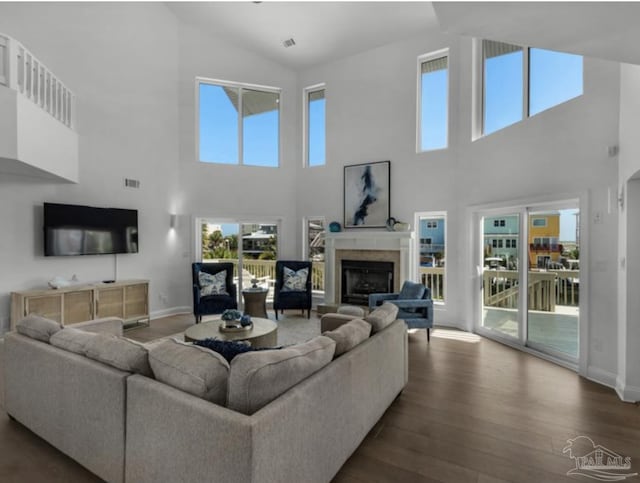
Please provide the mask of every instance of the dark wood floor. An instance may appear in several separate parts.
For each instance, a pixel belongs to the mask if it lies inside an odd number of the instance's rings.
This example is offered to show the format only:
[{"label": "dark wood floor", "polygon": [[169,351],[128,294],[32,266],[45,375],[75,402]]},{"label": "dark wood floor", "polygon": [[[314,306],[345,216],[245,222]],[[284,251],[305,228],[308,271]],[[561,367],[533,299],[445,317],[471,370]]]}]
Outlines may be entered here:
[{"label": "dark wood floor", "polygon": [[[364,482],[531,482],[594,481],[584,477],[567,477],[567,472],[576,465],[562,450],[570,438],[583,435],[615,452],[632,458],[632,472],[640,472],[640,406],[620,402],[613,390],[585,380],[568,370],[486,339],[462,332],[436,329],[428,345],[424,331],[409,334],[410,374],[409,384],[337,475],[335,481],[341,483]],[[4,413],[0,416],[0,482],[75,482],[96,481],[95,477],[18,424],[10,421]],[[149,340],[179,332],[193,322],[187,315],[152,321],[151,327],[132,330],[126,335],[139,340]],[[640,481],[637,476],[625,481]]]}]

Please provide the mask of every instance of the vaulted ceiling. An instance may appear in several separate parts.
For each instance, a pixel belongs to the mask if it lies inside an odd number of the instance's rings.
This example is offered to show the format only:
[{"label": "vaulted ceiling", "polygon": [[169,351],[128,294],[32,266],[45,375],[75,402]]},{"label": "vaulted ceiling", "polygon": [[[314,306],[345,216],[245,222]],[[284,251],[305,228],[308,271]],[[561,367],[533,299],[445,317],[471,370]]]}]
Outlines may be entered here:
[{"label": "vaulted ceiling", "polygon": [[[257,52],[293,70],[298,70],[342,58],[405,38],[417,35],[428,29],[439,28],[430,2],[264,2],[170,2],[165,4],[183,22],[197,26],[213,35],[222,37],[252,51]],[[296,41],[294,47],[284,48],[283,41],[292,38]]]},{"label": "vaulted ceiling", "polygon": [[[640,64],[640,2],[342,2],[167,2],[167,7],[181,20],[258,53],[293,70],[299,70],[345,57],[430,30],[437,30],[456,35],[484,38],[574,53],[623,62]],[[292,37],[296,46],[285,48],[282,42]]]}]

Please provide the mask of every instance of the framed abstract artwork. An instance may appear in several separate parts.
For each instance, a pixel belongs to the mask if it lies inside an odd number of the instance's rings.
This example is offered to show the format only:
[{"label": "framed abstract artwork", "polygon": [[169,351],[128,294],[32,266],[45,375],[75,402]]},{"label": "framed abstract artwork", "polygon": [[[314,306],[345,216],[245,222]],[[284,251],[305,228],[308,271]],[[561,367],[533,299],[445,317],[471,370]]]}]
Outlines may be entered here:
[{"label": "framed abstract artwork", "polygon": [[344,228],[370,228],[385,227],[390,214],[390,161],[375,162],[344,166]]}]

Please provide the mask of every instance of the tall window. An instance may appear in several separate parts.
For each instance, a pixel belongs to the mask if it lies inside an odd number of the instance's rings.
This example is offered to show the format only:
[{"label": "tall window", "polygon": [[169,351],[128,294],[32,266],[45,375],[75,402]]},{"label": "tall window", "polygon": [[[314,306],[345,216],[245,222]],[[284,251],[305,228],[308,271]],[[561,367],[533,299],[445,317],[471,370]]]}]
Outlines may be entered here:
[{"label": "tall window", "polygon": [[483,116],[483,135],[489,134],[583,94],[583,60],[582,56],[534,48],[530,48],[488,40],[482,40]]},{"label": "tall window", "polygon": [[199,158],[200,162],[275,167],[279,166],[279,111],[280,89],[265,88],[225,82],[197,79],[198,107],[198,142]]},{"label": "tall window", "polygon": [[306,109],[305,118],[306,127],[305,144],[306,163],[308,167],[318,166],[326,165],[326,155],[325,151],[326,141],[326,105],[324,85],[307,88],[304,92]]},{"label": "tall window", "polygon": [[447,148],[448,142],[448,49],[424,56],[419,59],[419,87],[418,140],[419,151],[424,151]]},{"label": "tall window", "polygon": [[323,217],[308,217],[304,219],[305,237],[306,237],[305,254],[308,259],[312,261],[312,287],[313,291],[324,292],[325,242],[325,221]]},{"label": "tall window", "polygon": [[423,284],[431,289],[432,297],[436,303],[445,303],[446,261],[446,213],[442,212],[424,212],[416,214],[416,225],[418,228],[418,269],[419,279]]}]

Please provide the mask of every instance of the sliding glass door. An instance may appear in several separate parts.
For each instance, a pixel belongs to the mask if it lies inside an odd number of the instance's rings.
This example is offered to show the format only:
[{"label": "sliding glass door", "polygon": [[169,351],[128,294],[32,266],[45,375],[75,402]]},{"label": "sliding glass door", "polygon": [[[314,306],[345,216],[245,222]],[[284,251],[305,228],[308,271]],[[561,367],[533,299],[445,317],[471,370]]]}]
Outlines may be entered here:
[{"label": "sliding glass door", "polygon": [[481,278],[481,308],[476,328],[484,335],[550,355],[555,358],[573,363],[578,362],[579,350],[580,242],[579,237],[579,211],[577,201],[554,203],[532,207],[523,206],[509,209],[478,212],[476,217],[480,242],[478,248],[478,274]]},{"label": "sliding glass door", "polygon": [[528,217],[529,242],[527,247],[529,262],[529,294],[527,318],[527,344],[533,348],[559,357],[578,360],[579,290],[580,286],[579,239],[579,211],[575,205],[551,206],[546,210],[530,210]]},{"label": "sliding glass door", "polygon": [[481,218],[482,236],[482,327],[501,336],[519,340],[521,332],[519,316],[521,304],[520,287],[520,266],[519,247],[521,246],[520,229],[520,214],[516,212],[505,212],[503,213],[487,214]]},{"label": "sliding glass door", "polygon": [[237,222],[212,218],[198,218],[196,222],[196,237],[199,241],[197,248],[198,255],[197,259],[205,263],[230,262],[234,264],[234,280],[238,290],[238,302],[242,305],[242,290],[256,286],[269,290],[267,297],[268,302],[272,299],[272,292],[275,275],[275,263],[278,251],[278,224],[274,222]]}]

